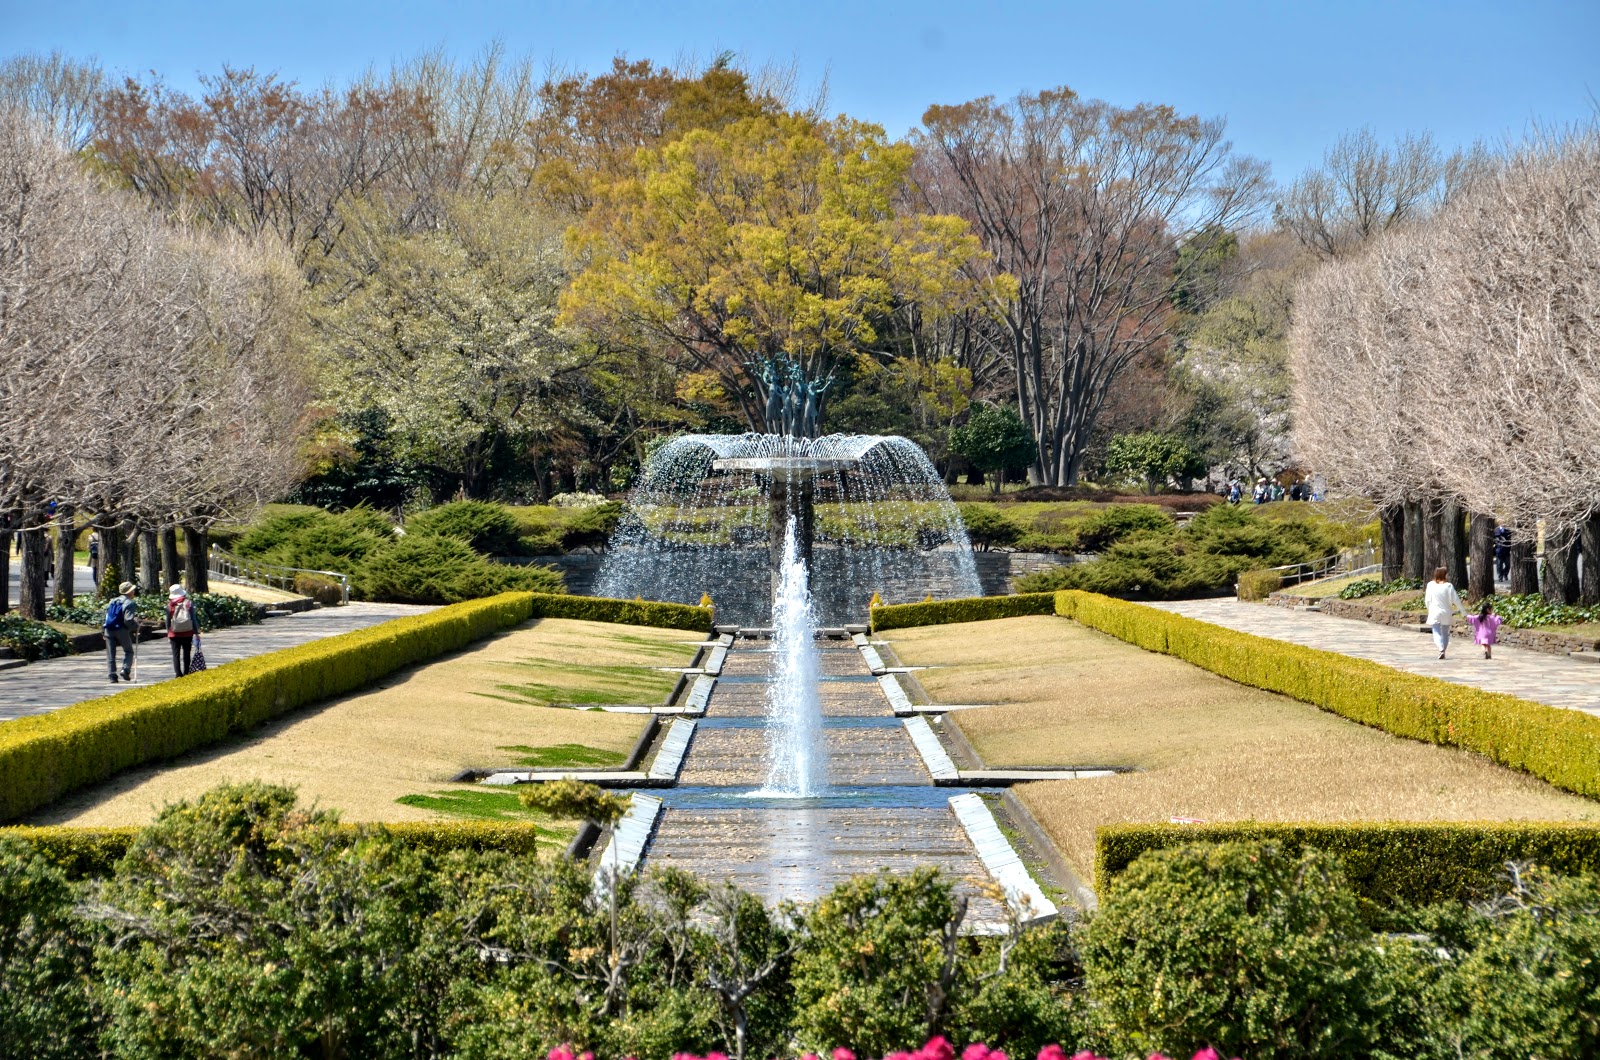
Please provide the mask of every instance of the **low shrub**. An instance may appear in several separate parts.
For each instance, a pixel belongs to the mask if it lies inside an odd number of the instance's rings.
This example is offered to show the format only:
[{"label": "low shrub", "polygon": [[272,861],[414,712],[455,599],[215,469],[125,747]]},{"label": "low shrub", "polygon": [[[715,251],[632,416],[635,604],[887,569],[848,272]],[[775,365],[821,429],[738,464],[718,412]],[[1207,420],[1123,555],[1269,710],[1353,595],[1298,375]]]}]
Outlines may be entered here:
[{"label": "low shrub", "polygon": [[1256,602],[1264,600],[1282,587],[1282,573],[1275,570],[1242,571],[1237,579],[1238,598],[1242,601]]},{"label": "low shrub", "polygon": [[1288,696],[1395,735],[1477,752],[1509,768],[1525,771],[1563,789],[1590,797],[1600,797],[1600,774],[1593,766],[1600,758],[1600,717],[1403,672],[1369,661],[1238,632],[1138,604],[1083,592],[1065,591],[1056,595],[1057,613],[1148,650],[1169,654],[1239,683]]},{"label": "low shrub", "polygon": [[614,599],[563,594],[536,594],[533,606],[533,617],[561,618],[680,629],[709,633],[712,629],[715,613],[711,607],[665,602]]},{"label": "low shrub", "polygon": [[1016,544],[1025,534],[1024,528],[1010,518],[1001,507],[994,504],[978,503],[962,503],[958,508],[969,538],[973,546],[985,551],[995,548],[1004,548]]},{"label": "low shrub", "polygon": [[577,509],[577,513],[561,533],[561,544],[563,549],[570,551],[585,549],[595,552],[604,550],[624,512],[625,506],[618,502],[607,501],[601,504],[585,506]]},{"label": "low shrub", "polygon": [[302,573],[296,575],[294,581],[294,591],[301,596],[306,597],[326,606],[338,605],[344,602],[344,590],[342,584],[324,575]]},{"label": "low shrub", "polygon": [[1383,592],[1383,583],[1376,579],[1361,579],[1351,583],[1340,590],[1338,594],[1338,598],[1346,600],[1360,599],[1378,594]]},{"label": "low shrub", "polygon": [[314,570],[326,570],[349,574],[370,554],[394,538],[394,528],[387,516],[363,505],[337,514],[315,509],[296,511],[271,517],[247,529],[234,543],[234,552],[243,557],[277,565]]},{"label": "low shrub", "polygon": [[871,607],[871,629],[878,631],[942,624],[949,624],[1002,618],[1055,613],[1055,597],[1049,593],[1035,593],[879,606]]},{"label": "low shrub", "polygon": [[369,599],[424,604],[453,603],[509,591],[554,593],[564,591],[561,572],[549,567],[518,567],[492,563],[459,538],[411,533],[387,543],[367,556],[356,572],[356,583],[362,596]]},{"label": "low shrub", "polygon": [[466,500],[447,503],[412,516],[406,522],[406,536],[440,536],[464,541],[475,551],[490,555],[509,555],[518,552],[519,525],[513,514],[502,505],[486,502]]},{"label": "low shrub", "polygon": [[1150,504],[1118,504],[1094,513],[1082,521],[1077,528],[1077,545],[1079,552],[1100,553],[1119,541],[1135,534],[1164,534],[1172,531],[1175,525],[1171,515],[1163,508]]},{"label": "low shrub", "polygon": [[69,653],[68,638],[58,630],[44,623],[30,620],[15,614],[0,614],[0,644],[10,648],[20,659],[35,660],[60,657]]},{"label": "low shrub", "polygon": [[1496,614],[1500,615],[1507,625],[1514,628],[1535,628],[1545,626],[1600,622],[1600,606],[1583,606],[1552,603],[1540,594],[1498,595],[1491,598]]},{"label": "low shrub", "polygon": [[1290,854],[1310,849],[1338,856],[1354,893],[1382,909],[1483,899],[1500,891],[1506,862],[1536,863],[1567,874],[1600,874],[1600,824],[1553,822],[1365,822],[1305,824],[1244,822],[1197,825],[1119,824],[1102,827],[1096,833],[1095,886],[1104,899],[1125,883],[1128,867],[1146,853],[1201,843],[1266,842]]},{"label": "low shrub", "polygon": [[1210,1045],[1224,1054],[1264,1058],[1363,1057],[1388,1041],[1381,964],[1337,860],[1314,850],[1291,853],[1270,844],[1183,845],[1146,854],[1129,866],[1118,889],[1091,920],[1079,947],[1095,1003],[1117,1044],[1129,1052],[1189,1053]]},{"label": "low shrub", "polygon": [[[206,631],[243,625],[258,624],[262,621],[262,608],[258,605],[227,593],[197,593],[190,597],[201,630]],[[103,622],[108,601],[96,596],[79,596],[71,606],[52,604],[47,606],[47,617],[52,621],[72,623],[100,628]],[[136,614],[140,621],[156,626],[164,625],[167,615],[168,596],[165,592],[143,594],[136,598]]]}]

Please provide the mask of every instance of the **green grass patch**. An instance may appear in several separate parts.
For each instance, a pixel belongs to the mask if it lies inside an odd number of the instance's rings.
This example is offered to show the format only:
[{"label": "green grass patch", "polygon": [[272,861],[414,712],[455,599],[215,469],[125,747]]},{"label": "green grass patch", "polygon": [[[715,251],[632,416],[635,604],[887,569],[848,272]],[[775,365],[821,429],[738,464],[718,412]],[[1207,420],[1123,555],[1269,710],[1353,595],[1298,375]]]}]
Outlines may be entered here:
[{"label": "green grass patch", "polygon": [[[677,675],[637,665],[623,664],[602,665],[567,663],[544,660],[522,660],[512,664],[516,669],[529,671],[548,679],[496,685],[499,690],[517,696],[521,701],[540,705],[652,703],[663,700],[676,685]],[[673,650],[661,658],[682,659],[683,652],[681,646],[673,646]]]},{"label": "green grass patch", "polygon": [[497,750],[511,752],[516,755],[515,764],[536,768],[593,767],[603,767],[621,765],[627,757],[623,753],[574,743],[566,743],[558,745],[541,747],[522,745],[499,746]]}]

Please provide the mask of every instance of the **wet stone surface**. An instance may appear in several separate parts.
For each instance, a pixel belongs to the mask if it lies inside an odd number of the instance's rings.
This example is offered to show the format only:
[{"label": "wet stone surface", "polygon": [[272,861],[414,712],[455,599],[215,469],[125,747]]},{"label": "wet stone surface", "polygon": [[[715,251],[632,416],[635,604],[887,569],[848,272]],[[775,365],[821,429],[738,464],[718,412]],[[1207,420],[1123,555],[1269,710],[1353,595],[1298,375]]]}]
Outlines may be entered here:
[{"label": "wet stone surface", "polygon": [[902,874],[920,866],[938,867],[970,898],[972,919],[992,923],[1003,918],[998,904],[979,891],[989,878],[941,789],[934,788],[923,762],[852,645],[825,641],[821,646],[821,700],[830,789],[822,798],[788,800],[750,797],[764,783],[767,767],[766,678],[776,659],[763,641],[738,641],[729,654],[720,679],[685,760],[678,788],[662,791],[666,805],[645,856],[645,866],[672,865],[711,880],[730,880],[771,902],[812,900],[851,876],[883,869]]}]

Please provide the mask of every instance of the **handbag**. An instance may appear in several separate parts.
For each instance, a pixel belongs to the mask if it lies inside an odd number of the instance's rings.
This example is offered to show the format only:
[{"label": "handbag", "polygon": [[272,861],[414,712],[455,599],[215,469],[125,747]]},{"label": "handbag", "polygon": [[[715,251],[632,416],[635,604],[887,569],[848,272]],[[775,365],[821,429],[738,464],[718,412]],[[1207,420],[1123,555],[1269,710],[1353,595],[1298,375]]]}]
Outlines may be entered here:
[{"label": "handbag", "polygon": [[190,672],[199,672],[207,669],[207,663],[204,656],[201,638],[197,635],[194,639],[194,646],[190,668]]}]

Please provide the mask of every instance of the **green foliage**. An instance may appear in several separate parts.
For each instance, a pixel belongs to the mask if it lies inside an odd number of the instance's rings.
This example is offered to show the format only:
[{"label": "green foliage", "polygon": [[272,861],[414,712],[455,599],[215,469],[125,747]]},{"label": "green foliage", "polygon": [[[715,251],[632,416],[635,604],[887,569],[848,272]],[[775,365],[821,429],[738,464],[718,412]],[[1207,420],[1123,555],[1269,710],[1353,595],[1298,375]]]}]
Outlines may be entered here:
[{"label": "green foliage", "polygon": [[1126,869],[1146,852],[1209,842],[1267,842],[1290,854],[1313,849],[1339,857],[1351,889],[1371,906],[1366,913],[1381,923],[1397,908],[1482,899],[1498,892],[1506,861],[1536,863],[1567,874],[1600,874],[1600,825],[1550,822],[1369,822],[1302,824],[1244,822],[1199,825],[1119,824],[1102,827],[1096,834],[1095,887],[1105,897],[1123,885]]},{"label": "green foliage", "polygon": [[1600,756],[1600,718],[1425,676],[1400,672],[1377,663],[1238,632],[1144,606],[1084,592],[1064,591],[1056,596],[1057,613],[1148,650],[1169,654],[1239,683],[1288,696],[1395,735],[1473,751],[1510,768],[1525,771],[1560,788],[1590,797],[1600,797],[1600,775],[1592,765]]},{"label": "green foliage", "polygon": [[510,555],[518,551],[518,521],[502,504],[466,500],[448,503],[411,516],[406,525],[407,536],[439,536],[452,538],[465,542],[476,552],[493,555]]},{"label": "green foliage", "polygon": [[575,517],[567,525],[561,536],[562,547],[569,551],[585,548],[598,553],[604,549],[622,516],[625,506],[619,502],[606,502],[600,505],[579,509]]},{"label": "green foliage", "polygon": [[1077,527],[1077,546],[1080,551],[1091,553],[1101,552],[1120,541],[1135,534],[1166,534],[1174,529],[1173,518],[1164,510],[1155,505],[1113,505],[1093,513]]},{"label": "green foliage", "polygon": [[1507,626],[1515,628],[1534,628],[1544,626],[1600,622],[1600,606],[1585,606],[1552,603],[1540,594],[1496,595],[1491,598],[1496,614],[1500,615]]},{"label": "green foliage", "polygon": [[1346,600],[1359,599],[1385,592],[1384,584],[1379,579],[1359,579],[1342,588],[1338,594],[1338,598]]},{"label": "green foliage", "polygon": [[951,431],[951,449],[966,458],[976,467],[985,472],[994,472],[1030,464],[1037,455],[1037,445],[1027,426],[1010,406],[997,406],[980,404],[973,407],[965,424]]},{"label": "green foliage", "polygon": [[1108,595],[1149,597],[1158,599],[1181,598],[1229,589],[1243,571],[1308,561],[1330,554],[1336,547],[1315,524],[1263,520],[1247,509],[1217,504],[1194,517],[1186,527],[1170,533],[1137,532],[1119,539],[1092,561],[1029,575],[1017,581],[1017,589],[1031,592],[1076,589]]},{"label": "green foliage", "polygon": [[1113,476],[1142,483],[1148,493],[1154,493],[1170,479],[1203,475],[1207,466],[1183,439],[1173,435],[1153,431],[1119,436],[1112,439],[1107,450],[1106,469]]},{"label": "green foliage", "polygon": [[998,505],[982,503],[962,503],[958,507],[970,541],[976,547],[984,551],[996,548],[1002,548],[1015,544],[1024,534],[1023,528],[1015,522]]},{"label": "green foliage", "polygon": [[[241,598],[223,593],[199,593],[189,596],[196,618],[202,631],[262,622],[262,607]],[[98,628],[102,625],[109,600],[80,595],[71,607],[55,604],[47,605],[47,616],[50,621],[87,625]],[[167,618],[168,595],[164,592],[153,592],[136,597],[136,615],[140,621],[156,626],[163,626]]]},{"label": "green foliage", "polygon": [[795,1029],[803,1049],[820,1052],[844,1045],[858,1055],[881,1056],[906,1043],[923,1040],[935,1029],[948,1001],[938,992],[943,978],[946,932],[954,943],[956,911],[949,883],[928,868],[918,868],[906,877],[883,872],[846,881],[816,903],[806,918],[806,942],[795,958],[791,987],[795,997]]},{"label": "green foliage", "polygon": [[54,658],[69,654],[69,643],[67,637],[58,630],[44,623],[32,621],[14,613],[0,614],[0,644],[10,648],[20,658],[31,660]]},{"label": "green foliage", "polygon": [[559,818],[584,820],[598,825],[613,826],[626,814],[631,803],[631,797],[607,792],[596,785],[582,782],[570,777],[527,786],[519,795],[522,806]]},{"label": "green foliage", "polygon": [[881,606],[871,608],[871,624],[874,632],[941,624],[949,624],[1030,615],[1055,613],[1055,597],[1049,593],[1035,593]]},{"label": "green foliage", "polygon": [[[545,819],[546,815],[525,808],[520,801],[518,793],[513,791],[476,788],[455,788],[402,796],[395,800],[399,804],[475,821],[536,821]],[[544,835],[557,835],[553,830],[544,830]]]},{"label": "green foliage", "polygon": [[394,538],[394,528],[385,515],[364,506],[358,506],[335,515],[318,509],[301,509],[272,516],[250,527],[234,543],[234,552],[243,557],[283,566],[352,574],[365,558]]},{"label": "green foliage", "polygon": [[619,752],[572,743],[551,746],[536,747],[525,745],[502,746],[496,749],[513,753],[515,764],[538,768],[583,767],[591,768],[621,765],[627,756]]},{"label": "green foliage", "polygon": [[1238,598],[1242,601],[1262,601],[1282,587],[1282,573],[1274,570],[1242,571],[1237,578]]},{"label": "green foliage", "polygon": [[1146,854],[1132,864],[1084,933],[1080,951],[1097,1008],[1121,1050],[1187,1056],[1210,1044],[1226,1056],[1301,1058],[1366,1055],[1383,1043],[1378,960],[1337,861],[1312,849],[1291,855],[1272,845],[1221,844],[1179,847]]},{"label": "green foliage", "polygon": [[538,596],[535,606],[535,617],[562,618],[679,629],[710,633],[715,614],[711,607],[664,602],[620,600],[562,594]]},{"label": "green foliage", "polygon": [[357,572],[357,584],[363,596],[371,599],[428,604],[452,603],[508,591],[559,593],[564,585],[559,571],[546,567],[520,567],[492,563],[461,539],[408,533],[380,547],[367,556]]},{"label": "green foliage", "polygon": [[92,979],[88,933],[74,930],[74,907],[77,897],[65,872],[28,844],[0,834],[0,1055],[51,1060],[91,1056],[86,1044],[92,1037],[89,983]]}]

